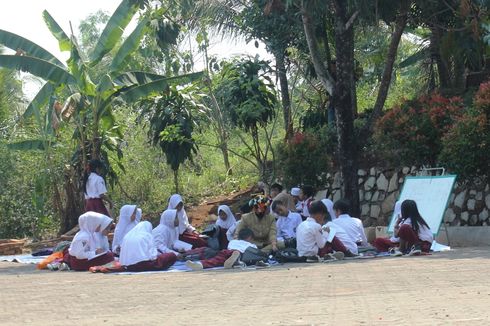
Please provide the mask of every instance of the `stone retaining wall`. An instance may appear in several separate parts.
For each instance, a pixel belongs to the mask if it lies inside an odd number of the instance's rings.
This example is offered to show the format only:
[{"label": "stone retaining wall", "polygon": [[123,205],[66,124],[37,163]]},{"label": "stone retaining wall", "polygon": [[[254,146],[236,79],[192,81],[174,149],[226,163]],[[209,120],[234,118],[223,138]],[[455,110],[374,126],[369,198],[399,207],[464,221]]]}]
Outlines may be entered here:
[{"label": "stone retaining wall", "polygon": [[[365,226],[370,226],[387,225],[393,212],[394,205],[399,195],[406,176],[413,176],[420,175],[421,171],[415,167],[405,167],[398,169],[383,169],[374,167],[368,170],[362,169],[358,170],[359,193],[361,206],[361,218],[364,222]],[[444,219],[446,223],[452,226],[463,226],[468,225],[473,226],[490,225],[489,213],[490,209],[490,186],[487,184],[461,184],[457,182],[454,187]],[[317,194],[317,198],[323,198],[327,197],[335,201],[342,197],[341,186],[342,181],[339,171],[333,175],[327,176],[330,181],[327,185],[326,189],[321,191]]]}]

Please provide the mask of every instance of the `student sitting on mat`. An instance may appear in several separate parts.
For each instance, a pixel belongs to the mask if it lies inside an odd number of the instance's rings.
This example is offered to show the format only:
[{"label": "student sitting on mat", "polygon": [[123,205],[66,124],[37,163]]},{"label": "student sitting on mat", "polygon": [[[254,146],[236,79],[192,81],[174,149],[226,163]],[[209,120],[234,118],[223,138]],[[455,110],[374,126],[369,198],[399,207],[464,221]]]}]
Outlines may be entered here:
[{"label": "student sitting on mat", "polygon": [[335,232],[335,237],[339,239],[346,248],[348,250],[344,253],[346,257],[353,257],[357,256],[358,252],[358,247],[356,243],[350,238],[343,228],[337,225],[332,222],[332,215],[328,207],[331,205],[331,209],[333,210],[333,204],[331,200],[327,199],[320,200],[327,209],[328,213],[325,217],[324,222],[325,224],[321,227],[328,232]]},{"label": "student sitting on mat", "polygon": [[277,234],[277,238],[278,242],[284,242],[285,247],[292,248],[296,248],[296,231],[298,226],[302,221],[301,215],[297,213],[291,212],[283,202],[279,200],[274,200],[271,206],[271,210],[278,216],[276,223]]},{"label": "student sitting on mat", "polygon": [[136,205],[124,205],[120,210],[119,218],[115,228],[113,241],[112,244],[112,250],[117,256],[120,252],[120,247],[126,234],[134,228],[141,220],[142,212]]},{"label": "student sitting on mat", "polygon": [[301,199],[302,203],[302,210],[301,214],[303,219],[305,219],[310,216],[309,208],[311,204],[314,200],[315,193],[315,189],[311,186],[307,185],[303,185],[300,190],[300,194],[299,198]]},{"label": "student sitting on mat", "polygon": [[218,206],[218,218],[215,224],[220,227],[219,240],[220,244],[220,248],[227,248],[229,241],[233,238],[232,234],[229,238],[227,233],[231,228],[236,228],[235,224],[237,223],[236,219],[229,206],[225,205]]},{"label": "student sitting on mat", "polygon": [[[318,262],[320,257],[343,259],[345,255],[344,253],[348,251],[342,242],[338,238],[334,236],[330,243],[328,241],[329,235],[327,231],[322,229],[321,223],[322,225],[327,214],[327,210],[324,204],[319,201],[315,201],[310,206],[309,212],[310,216],[298,226],[296,236],[297,234],[297,244],[298,256],[305,257],[307,262]],[[328,255],[333,253],[335,249],[335,255]]]},{"label": "student sitting on mat", "polygon": [[412,200],[404,200],[401,206],[401,210],[402,220],[398,227],[395,228],[395,235],[400,238],[400,252],[410,255],[418,255],[422,252],[429,253],[433,240],[433,235],[427,223],[419,213],[416,202]]},{"label": "student sitting on mat", "polygon": [[[389,253],[395,256],[399,256],[403,254],[396,248],[399,246],[400,240],[396,235],[391,236],[393,237],[387,238],[377,238],[373,241],[372,245],[375,247],[378,252],[391,252]],[[396,201],[394,209],[394,215],[396,219],[395,228],[398,228],[402,221],[401,214],[401,207],[402,201]]]},{"label": "student sitting on mat", "polygon": [[331,217],[327,220],[331,221],[335,220],[337,217],[333,208],[334,204],[331,199],[326,198],[321,200],[323,204],[327,207],[329,217]]},{"label": "student sitting on mat", "polygon": [[349,201],[345,199],[342,199],[335,202],[333,209],[337,218],[333,219],[333,223],[339,226],[344,229],[348,236],[359,246],[368,246],[367,238],[365,234],[363,224],[361,220],[357,218],[351,217],[349,214],[350,209],[350,205]]},{"label": "student sitting on mat", "polygon": [[179,256],[179,251],[174,248],[174,246],[179,238],[179,225],[180,223],[177,210],[173,209],[168,209],[163,212],[160,219],[160,223],[157,227],[153,229],[152,234],[155,244],[159,253],[172,253]]},{"label": "student sitting on mat", "polygon": [[107,236],[113,225],[113,221],[109,216],[94,212],[89,212],[82,214],[79,218],[79,226],[80,230],[75,236],[64,258],[64,260],[72,270],[81,271],[87,271],[90,267],[102,265],[106,264],[114,260],[114,255],[109,250],[109,246]]},{"label": "student sitting on mat", "polygon": [[130,231],[126,235],[121,245],[120,257],[119,262],[129,271],[135,272],[150,271],[157,271],[167,269],[175,263],[178,257],[173,253],[158,253],[157,249],[154,242],[152,234],[152,225],[147,220],[139,223]]},{"label": "student sitting on mat", "polygon": [[177,210],[178,214],[179,222],[179,238],[180,240],[193,245],[193,248],[206,247],[207,243],[189,222],[188,217],[185,210],[183,200],[179,194],[175,194],[170,197],[167,209],[173,209]]}]

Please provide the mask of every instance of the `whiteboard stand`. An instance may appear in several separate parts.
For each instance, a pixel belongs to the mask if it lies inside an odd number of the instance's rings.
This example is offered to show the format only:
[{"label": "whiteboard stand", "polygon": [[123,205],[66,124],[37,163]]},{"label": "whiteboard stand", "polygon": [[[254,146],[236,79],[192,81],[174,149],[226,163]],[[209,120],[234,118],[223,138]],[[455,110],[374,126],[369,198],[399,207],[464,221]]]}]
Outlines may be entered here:
[{"label": "whiteboard stand", "polygon": [[[443,167],[430,168],[423,166],[422,170],[418,173],[416,174],[420,176],[425,176],[430,171],[441,171],[441,174],[439,175],[444,176],[446,173],[446,169]],[[450,239],[448,231],[447,224],[444,220],[444,217],[442,221],[442,222],[446,236],[447,241],[447,245],[450,246]]]}]

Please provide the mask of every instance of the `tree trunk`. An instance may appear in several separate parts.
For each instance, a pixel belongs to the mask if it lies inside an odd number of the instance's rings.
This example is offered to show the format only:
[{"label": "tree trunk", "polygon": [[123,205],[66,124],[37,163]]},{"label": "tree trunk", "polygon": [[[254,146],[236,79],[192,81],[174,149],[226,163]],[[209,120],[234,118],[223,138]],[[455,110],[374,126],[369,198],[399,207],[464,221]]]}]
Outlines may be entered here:
[{"label": "tree trunk", "polygon": [[173,170],[174,177],[174,181],[175,193],[179,193],[180,189],[179,188],[178,169],[177,170]]},{"label": "tree trunk", "polygon": [[293,125],[291,117],[291,104],[289,90],[288,82],[285,64],[285,57],[284,52],[279,52],[275,54],[276,64],[277,73],[280,85],[281,93],[281,101],[283,110],[284,126],[286,134],[286,139],[290,139],[292,137]]},{"label": "tree trunk", "polygon": [[395,22],[395,28],[391,36],[390,44],[387,55],[386,61],[377,96],[373,111],[369,120],[369,121],[361,134],[362,135],[361,140],[365,140],[369,138],[369,135],[372,131],[375,121],[381,114],[385,104],[391,83],[393,72],[394,62],[395,64],[398,49],[402,35],[407,23],[409,9],[412,1],[410,0],[402,0],[400,4],[400,10]]},{"label": "tree trunk", "polygon": [[342,0],[334,0],[335,20],[336,68],[336,78],[333,99],[333,104],[336,111],[339,159],[343,181],[343,196],[349,199],[352,205],[352,213],[355,217],[360,215],[357,169],[358,171],[358,147],[354,125],[354,117],[356,105],[354,54],[354,37],[353,20],[356,14],[349,14],[347,1]]},{"label": "tree trunk", "polygon": [[442,30],[438,27],[432,26],[430,28],[431,32],[430,41],[430,45],[431,57],[436,63],[437,70],[439,79],[439,84],[442,89],[448,89],[451,83],[450,80],[450,75],[448,67],[446,63],[443,59],[441,55],[440,49],[440,45],[442,34]]},{"label": "tree trunk", "polygon": [[224,163],[227,175],[232,175],[232,171],[231,166],[229,160],[229,153],[227,144],[226,140],[222,140],[220,146],[220,150],[221,148]]}]

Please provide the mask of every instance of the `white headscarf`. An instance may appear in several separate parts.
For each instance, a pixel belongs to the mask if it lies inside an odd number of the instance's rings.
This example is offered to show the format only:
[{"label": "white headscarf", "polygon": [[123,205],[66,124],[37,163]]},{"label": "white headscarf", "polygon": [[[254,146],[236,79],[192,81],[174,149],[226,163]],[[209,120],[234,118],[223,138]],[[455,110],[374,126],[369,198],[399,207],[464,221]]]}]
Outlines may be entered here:
[{"label": "white headscarf", "polygon": [[[176,214],[176,210],[174,209],[168,209],[163,212],[161,216],[160,223],[164,230],[165,234],[167,238],[167,244],[173,245],[175,242],[179,237],[179,228],[174,225],[175,218]],[[180,225],[180,221],[179,219],[179,223]]]},{"label": "white headscarf", "polygon": [[334,210],[333,209],[333,203],[330,199],[326,198],[327,199],[322,199],[321,202],[326,206],[327,210],[330,215],[332,220],[335,220],[337,218]]},{"label": "white headscarf", "polygon": [[[194,228],[189,224],[188,217],[184,208],[184,207],[178,212],[179,224],[179,234],[182,234],[188,229],[194,230]],[[183,202],[181,195],[177,194],[175,194],[170,197],[168,205],[167,210],[175,210],[178,205]],[[159,224],[163,224],[161,220]],[[162,219],[163,217],[163,212],[161,218]]]},{"label": "white headscarf", "polygon": [[[114,232],[114,237],[112,245],[112,250],[114,251],[121,245],[126,234],[134,228],[138,224],[141,219],[142,211],[135,205],[124,205],[120,210],[119,219]],[[131,216],[135,210],[136,208],[136,217],[134,221],[131,221]]]},{"label": "white headscarf", "polygon": [[[105,215],[90,211],[83,214],[79,217],[79,224],[80,230],[75,236],[72,242],[73,243],[80,241],[88,241],[89,247],[93,250],[100,248],[107,249],[106,246],[108,246],[105,242],[107,241],[107,237],[102,235],[100,232],[107,228],[111,224],[113,220],[109,217]],[[95,231],[99,228],[98,232]]]},{"label": "white headscarf", "polygon": [[[218,218],[216,222],[216,226],[217,225],[224,229],[228,229],[233,226],[236,222],[236,219],[233,214],[229,206],[225,205],[220,205],[218,208]],[[227,215],[227,219],[226,220],[222,220],[219,216],[220,211],[222,211]]]},{"label": "white headscarf", "polygon": [[154,243],[152,233],[152,227],[151,223],[147,221],[144,221],[139,223],[131,230],[127,233],[121,245],[120,260],[121,265],[126,266],[133,265],[140,262],[145,261],[155,260],[157,256],[157,249]]}]

